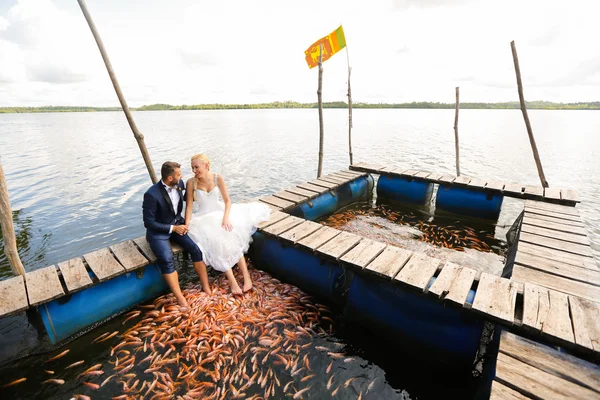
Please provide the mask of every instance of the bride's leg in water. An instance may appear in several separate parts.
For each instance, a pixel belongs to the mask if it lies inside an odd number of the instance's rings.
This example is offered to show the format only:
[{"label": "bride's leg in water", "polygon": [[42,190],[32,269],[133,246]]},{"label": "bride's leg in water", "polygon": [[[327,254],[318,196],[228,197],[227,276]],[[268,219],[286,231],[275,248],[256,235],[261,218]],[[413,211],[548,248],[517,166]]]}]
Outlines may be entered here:
[{"label": "bride's leg in water", "polygon": [[243,291],[243,292],[247,292],[251,290],[253,287],[252,281],[250,275],[248,271],[247,264],[244,257],[243,254],[237,264],[240,269],[242,272],[244,280]]},{"label": "bride's leg in water", "polygon": [[233,295],[242,295],[243,293],[238,284],[231,269],[228,269],[225,273],[229,281],[230,287],[231,287],[231,291]]}]

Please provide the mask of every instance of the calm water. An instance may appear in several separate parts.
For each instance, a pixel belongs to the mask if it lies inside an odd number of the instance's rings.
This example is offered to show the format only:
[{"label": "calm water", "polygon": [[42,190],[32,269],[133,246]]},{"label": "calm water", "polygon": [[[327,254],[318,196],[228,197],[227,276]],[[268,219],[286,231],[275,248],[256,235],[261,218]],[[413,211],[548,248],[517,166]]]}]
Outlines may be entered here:
[{"label": "calm water", "polygon": [[[55,263],[144,234],[141,216],[141,199],[150,182],[138,148],[122,113],[26,114],[0,115],[0,154],[9,189],[22,258],[28,271]],[[225,176],[234,201],[266,194],[316,177],[318,142],[318,120],[316,110],[233,110],[220,111],[136,112],[134,117],[145,138],[157,172],[165,159],[183,163],[184,176],[191,176],[188,157],[197,152],[207,153],[212,161],[212,168]],[[354,110],[353,146],[355,161],[386,163],[444,173],[454,173],[453,110]],[[589,111],[529,111],[547,178],[551,186],[573,188],[579,191],[582,201],[580,208],[596,253],[600,252],[600,164],[597,159],[600,149],[600,113]],[[462,174],[535,185],[539,182],[521,114],[518,110],[462,110],[460,119]],[[348,167],[346,110],[325,110],[325,150],[324,173]],[[22,315],[0,320],[0,361],[44,342]],[[496,232],[498,238],[521,210],[522,202],[506,198]],[[416,397],[426,396],[427,389],[422,386],[411,387],[410,378],[400,379],[385,367],[394,388]],[[0,249],[0,280],[11,276],[4,254]],[[380,353],[375,351],[364,357],[371,361]]]}]

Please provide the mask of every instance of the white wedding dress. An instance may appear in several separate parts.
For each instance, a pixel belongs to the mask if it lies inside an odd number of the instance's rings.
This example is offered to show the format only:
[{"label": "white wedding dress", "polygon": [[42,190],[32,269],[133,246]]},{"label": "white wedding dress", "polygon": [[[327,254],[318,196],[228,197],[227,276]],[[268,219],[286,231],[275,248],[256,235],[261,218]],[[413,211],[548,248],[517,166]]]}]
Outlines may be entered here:
[{"label": "white wedding dress", "polygon": [[[205,263],[214,269],[223,272],[232,268],[247,251],[252,240],[251,236],[256,230],[258,224],[269,219],[271,209],[266,205],[259,202],[232,204],[230,211],[229,219],[233,228],[231,232],[226,231],[222,226],[222,222],[225,205],[219,198],[220,189],[216,186],[209,192],[195,188],[195,197],[192,217],[190,221],[188,235],[198,246],[202,252]],[[215,172],[215,184],[218,176]]]}]

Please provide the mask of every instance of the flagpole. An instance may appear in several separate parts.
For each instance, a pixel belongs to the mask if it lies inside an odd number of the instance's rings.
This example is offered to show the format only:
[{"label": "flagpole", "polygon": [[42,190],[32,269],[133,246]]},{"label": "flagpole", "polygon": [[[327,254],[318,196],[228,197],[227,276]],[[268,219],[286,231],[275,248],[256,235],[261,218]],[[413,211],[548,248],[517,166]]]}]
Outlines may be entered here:
[{"label": "flagpole", "polygon": [[346,43],[347,62],[348,68],[348,94],[347,92],[348,100],[349,122],[349,137],[348,135],[349,143],[349,155],[350,165],[354,164],[353,163],[352,144],[351,136],[352,126],[353,128],[352,119],[352,108],[351,85],[351,69],[349,61],[348,47]]},{"label": "flagpole", "polygon": [[322,173],[324,138],[323,120],[322,97],[322,77],[323,73],[322,60],[323,45],[321,43],[320,47],[318,67],[319,68],[318,77],[318,88],[317,92],[318,100],[319,126],[320,131],[319,152],[318,168],[317,177],[318,179]]}]

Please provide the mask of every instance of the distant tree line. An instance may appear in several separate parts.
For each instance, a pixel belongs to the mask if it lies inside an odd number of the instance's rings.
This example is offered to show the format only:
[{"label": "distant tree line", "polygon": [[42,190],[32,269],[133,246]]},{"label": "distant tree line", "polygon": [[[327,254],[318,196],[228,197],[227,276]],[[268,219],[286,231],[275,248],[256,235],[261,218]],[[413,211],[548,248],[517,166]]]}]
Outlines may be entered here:
[{"label": "distant tree line", "polygon": [[[212,110],[235,109],[306,109],[317,108],[317,103],[303,103],[291,101],[284,102],[233,104],[209,104],[187,105],[153,104],[130,109],[137,111],[178,110]],[[47,112],[81,112],[104,111],[120,111],[121,107],[49,106],[42,107],[0,107],[0,113],[24,113]],[[353,109],[388,109],[392,108],[403,109],[454,109],[455,103],[425,102],[395,103],[368,103],[354,102]],[[600,102],[557,103],[545,101],[532,101],[526,103],[529,109],[560,110],[600,110]],[[460,103],[461,109],[520,109],[520,103],[516,102],[488,103]],[[347,103],[343,101],[322,103],[324,108],[347,108]]]}]

